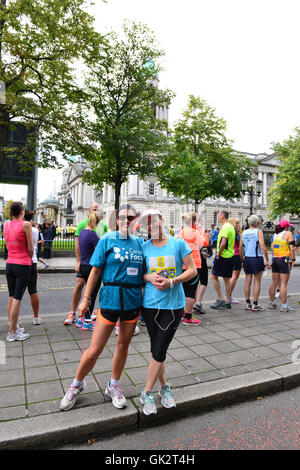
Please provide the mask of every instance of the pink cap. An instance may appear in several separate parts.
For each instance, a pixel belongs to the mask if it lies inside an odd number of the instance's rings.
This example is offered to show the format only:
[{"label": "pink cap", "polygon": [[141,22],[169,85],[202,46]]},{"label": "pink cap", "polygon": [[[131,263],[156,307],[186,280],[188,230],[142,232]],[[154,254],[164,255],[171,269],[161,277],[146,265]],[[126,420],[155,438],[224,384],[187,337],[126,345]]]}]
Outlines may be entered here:
[{"label": "pink cap", "polygon": [[288,226],[292,226],[292,227],[295,225],[289,224],[291,223],[287,220],[282,220],[279,222],[279,226],[280,224],[281,228],[284,228]]}]

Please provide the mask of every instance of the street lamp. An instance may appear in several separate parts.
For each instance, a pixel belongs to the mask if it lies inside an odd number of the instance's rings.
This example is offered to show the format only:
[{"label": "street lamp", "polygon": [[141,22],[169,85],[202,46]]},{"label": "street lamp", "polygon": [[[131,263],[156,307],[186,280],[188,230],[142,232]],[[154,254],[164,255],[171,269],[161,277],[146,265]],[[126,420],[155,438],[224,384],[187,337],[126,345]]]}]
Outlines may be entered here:
[{"label": "street lamp", "polygon": [[255,188],[253,185],[249,185],[247,179],[243,179],[242,182],[242,191],[243,195],[247,194],[249,195],[250,203],[250,215],[254,214],[253,213],[253,208],[254,196],[256,196],[260,197],[262,193],[263,184],[263,180],[258,179],[255,184]]}]

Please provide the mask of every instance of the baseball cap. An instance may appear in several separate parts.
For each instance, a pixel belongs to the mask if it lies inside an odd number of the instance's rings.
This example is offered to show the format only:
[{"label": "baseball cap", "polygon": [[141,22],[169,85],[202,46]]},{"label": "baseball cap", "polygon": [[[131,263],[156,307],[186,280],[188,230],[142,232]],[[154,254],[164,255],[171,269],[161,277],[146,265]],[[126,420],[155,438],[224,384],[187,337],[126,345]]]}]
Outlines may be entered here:
[{"label": "baseball cap", "polygon": [[289,221],[284,219],[285,220],[281,220],[279,223],[279,226],[280,224],[281,228],[286,228],[284,227],[290,226],[294,227],[294,226],[292,223],[291,225]]},{"label": "baseball cap", "polygon": [[145,211],[144,211],[140,217],[139,222],[141,223],[143,220],[144,219],[150,216],[157,216],[162,217],[162,215],[160,211],[155,209],[150,209]]}]

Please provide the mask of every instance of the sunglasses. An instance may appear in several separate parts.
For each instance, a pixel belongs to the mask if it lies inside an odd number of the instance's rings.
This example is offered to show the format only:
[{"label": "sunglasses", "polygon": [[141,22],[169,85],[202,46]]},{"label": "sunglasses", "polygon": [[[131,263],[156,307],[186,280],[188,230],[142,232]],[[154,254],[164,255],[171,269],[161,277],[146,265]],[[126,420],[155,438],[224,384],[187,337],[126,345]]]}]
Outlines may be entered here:
[{"label": "sunglasses", "polygon": [[117,218],[121,221],[123,221],[127,220],[131,222],[135,220],[136,218],[136,216],[126,216],[122,215]]}]

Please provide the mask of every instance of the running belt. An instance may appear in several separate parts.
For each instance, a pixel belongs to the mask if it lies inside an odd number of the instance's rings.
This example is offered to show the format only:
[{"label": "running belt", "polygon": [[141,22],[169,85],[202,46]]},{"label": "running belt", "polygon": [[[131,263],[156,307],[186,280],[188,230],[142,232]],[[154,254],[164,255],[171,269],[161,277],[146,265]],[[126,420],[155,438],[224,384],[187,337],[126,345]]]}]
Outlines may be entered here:
[{"label": "running belt", "polygon": [[115,282],[106,282],[102,284],[105,286],[115,286],[119,287],[120,302],[121,306],[121,311],[124,311],[124,305],[123,290],[124,288],[133,289],[141,288],[143,286],[138,284],[134,284]]}]

